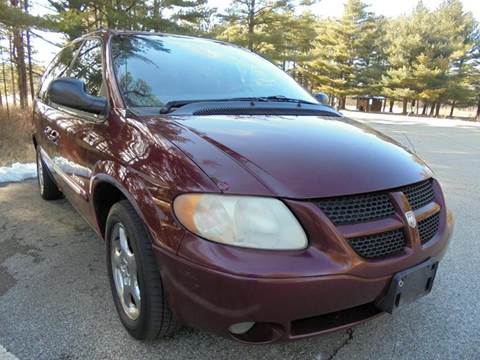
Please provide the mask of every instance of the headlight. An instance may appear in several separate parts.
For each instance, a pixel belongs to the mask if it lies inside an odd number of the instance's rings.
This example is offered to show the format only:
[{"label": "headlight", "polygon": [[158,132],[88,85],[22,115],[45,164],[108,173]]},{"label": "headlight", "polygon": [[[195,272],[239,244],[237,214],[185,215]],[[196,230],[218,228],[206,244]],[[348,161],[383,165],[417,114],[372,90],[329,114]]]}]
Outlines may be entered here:
[{"label": "headlight", "polygon": [[187,229],[201,237],[212,241],[235,246],[251,248],[284,250],[289,249],[304,249],[307,245],[307,238],[302,228],[294,216],[284,203],[276,199],[259,197],[221,195],[207,194],[185,194],[176,198],[174,202],[174,212],[178,219]]}]

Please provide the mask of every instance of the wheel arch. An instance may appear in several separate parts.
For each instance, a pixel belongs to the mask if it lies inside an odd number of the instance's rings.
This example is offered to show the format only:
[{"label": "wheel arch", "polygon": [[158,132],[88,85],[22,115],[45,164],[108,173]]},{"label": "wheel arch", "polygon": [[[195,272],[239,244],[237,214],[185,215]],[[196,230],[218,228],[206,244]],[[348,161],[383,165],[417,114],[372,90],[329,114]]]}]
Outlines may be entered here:
[{"label": "wheel arch", "polygon": [[101,237],[105,240],[105,227],[108,214],[112,206],[119,201],[126,200],[132,205],[139,216],[146,223],[144,216],[137,203],[128,189],[113,176],[103,173],[99,173],[92,177],[90,187],[91,201],[97,224]]},{"label": "wheel arch", "polygon": [[[91,198],[97,224],[101,237],[105,240],[105,230],[107,218],[111,208],[114,204],[118,202],[127,198],[123,191],[121,191],[117,185],[115,185],[110,181],[102,180],[98,180],[93,190]],[[132,202],[129,200],[130,204]]]},{"label": "wheel arch", "polygon": [[[169,201],[162,201],[161,195],[155,192],[155,185],[149,183],[140,175],[117,163],[107,162],[96,166],[96,174],[92,176],[89,189],[91,207],[97,231],[104,240],[106,220],[111,206],[120,200],[125,199],[131,204],[144,223],[155,246],[170,250],[176,254],[184,235],[185,230],[176,223]],[[169,226],[164,226],[167,222]]]}]

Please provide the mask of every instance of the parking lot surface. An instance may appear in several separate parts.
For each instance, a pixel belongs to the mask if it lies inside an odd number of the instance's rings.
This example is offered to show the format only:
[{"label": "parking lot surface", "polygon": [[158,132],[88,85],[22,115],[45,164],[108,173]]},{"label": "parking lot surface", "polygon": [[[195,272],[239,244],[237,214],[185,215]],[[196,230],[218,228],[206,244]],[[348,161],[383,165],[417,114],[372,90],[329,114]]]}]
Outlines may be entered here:
[{"label": "parking lot surface", "polygon": [[348,330],[290,343],[260,346],[244,345],[197,330],[183,329],[172,339],[143,343],[132,339],[122,327],[115,312],[106,275],[104,244],[65,200],[47,202],[40,199],[34,180],[9,184],[0,184],[0,359],[235,359],[479,359],[480,344],[480,125],[444,120],[423,121],[404,117],[351,113],[355,117],[386,133],[411,148],[427,161],[442,184],[448,204],[455,214],[456,226],[450,247],[440,266],[432,293],[416,303],[403,307],[394,316],[386,315]]}]

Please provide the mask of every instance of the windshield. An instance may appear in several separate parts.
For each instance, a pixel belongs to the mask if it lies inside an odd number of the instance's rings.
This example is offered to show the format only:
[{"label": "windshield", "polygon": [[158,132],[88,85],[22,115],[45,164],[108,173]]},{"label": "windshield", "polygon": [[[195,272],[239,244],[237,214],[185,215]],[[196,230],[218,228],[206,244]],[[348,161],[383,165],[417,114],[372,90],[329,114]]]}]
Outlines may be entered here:
[{"label": "windshield", "polygon": [[315,99],[289,76],[274,65],[259,56],[239,47],[209,40],[173,36],[151,35],[117,35],[112,40],[112,57],[118,85],[124,99],[129,107],[161,107],[170,101],[223,99],[234,98],[280,96],[318,103]]}]

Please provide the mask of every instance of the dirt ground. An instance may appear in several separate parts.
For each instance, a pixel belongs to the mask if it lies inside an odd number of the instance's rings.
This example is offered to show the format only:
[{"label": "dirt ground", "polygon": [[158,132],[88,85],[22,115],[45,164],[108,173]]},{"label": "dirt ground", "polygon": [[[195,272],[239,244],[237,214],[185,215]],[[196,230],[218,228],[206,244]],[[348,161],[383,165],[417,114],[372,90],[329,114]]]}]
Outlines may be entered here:
[{"label": "dirt ground", "polygon": [[33,162],[35,159],[35,154],[31,139],[32,127],[32,114],[31,110],[22,111],[11,107],[9,115],[5,109],[0,109],[0,167],[10,165],[16,162]]}]

